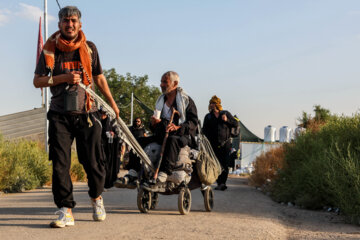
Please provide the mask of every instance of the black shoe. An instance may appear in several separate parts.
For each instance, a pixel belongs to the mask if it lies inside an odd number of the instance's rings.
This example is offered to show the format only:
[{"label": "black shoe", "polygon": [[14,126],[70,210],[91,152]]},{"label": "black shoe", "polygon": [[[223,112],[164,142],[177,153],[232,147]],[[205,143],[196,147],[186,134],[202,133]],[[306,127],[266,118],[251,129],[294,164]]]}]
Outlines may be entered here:
[{"label": "black shoe", "polygon": [[227,186],[224,184],[222,184],[220,190],[224,191],[225,190],[227,189]]},{"label": "black shoe", "polygon": [[224,184],[219,184],[216,188],[215,186],[215,190],[222,190],[223,191],[227,189],[227,186]]},{"label": "black shoe", "polygon": [[127,175],[123,176],[125,177],[121,177],[117,179],[114,183],[114,186],[118,188],[122,188],[135,189],[137,186],[137,180],[138,178],[133,176]]}]

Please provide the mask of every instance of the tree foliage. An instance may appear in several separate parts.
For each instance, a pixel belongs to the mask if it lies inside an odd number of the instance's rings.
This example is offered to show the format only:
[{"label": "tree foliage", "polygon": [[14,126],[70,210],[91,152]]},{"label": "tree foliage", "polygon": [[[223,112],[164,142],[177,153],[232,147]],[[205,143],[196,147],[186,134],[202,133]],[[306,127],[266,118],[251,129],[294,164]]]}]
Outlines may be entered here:
[{"label": "tree foliage", "polygon": [[300,122],[299,126],[301,126],[305,128],[309,128],[309,127],[322,125],[328,121],[329,119],[330,121],[331,115],[330,110],[324,108],[319,105],[315,105],[314,108],[314,110],[315,116],[313,117],[309,114],[303,111],[302,114],[302,116],[298,118],[299,123]]},{"label": "tree foliage", "polygon": [[[161,93],[158,87],[148,85],[148,75],[138,76],[132,75],[128,73],[124,76],[117,73],[114,68],[108,70],[104,70],[104,74],[107,80],[112,95],[120,110],[120,116],[126,124],[130,124],[131,118],[131,92],[136,96],[151,109],[154,109],[155,103],[157,99],[161,94]],[[134,99],[134,118],[139,117],[142,119],[146,127],[149,120],[149,115]],[[96,89],[96,93],[103,97],[98,89]]]},{"label": "tree foliage", "polygon": [[298,121],[301,123],[299,125],[305,128],[307,128],[307,126],[311,119],[311,115],[303,111],[302,114],[302,115],[299,119],[298,117]]},{"label": "tree foliage", "polygon": [[319,105],[315,105],[314,107],[315,117],[314,116],[315,120],[315,121],[320,122],[325,122],[329,120],[331,116],[330,111],[330,110],[323,108]]}]

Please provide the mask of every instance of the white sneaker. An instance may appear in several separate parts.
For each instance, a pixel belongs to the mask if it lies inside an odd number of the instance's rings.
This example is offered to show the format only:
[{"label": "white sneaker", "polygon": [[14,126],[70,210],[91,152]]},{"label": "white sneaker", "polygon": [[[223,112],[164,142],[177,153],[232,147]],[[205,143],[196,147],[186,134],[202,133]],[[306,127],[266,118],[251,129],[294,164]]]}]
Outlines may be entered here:
[{"label": "white sneaker", "polygon": [[106,213],[103,202],[103,198],[101,196],[101,198],[95,201],[91,199],[91,201],[93,208],[93,219],[96,221],[104,221],[106,217]]},{"label": "white sneaker", "polygon": [[59,215],[58,219],[50,223],[50,227],[55,228],[62,228],[66,226],[74,226],[75,224],[74,219],[72,213],[70,213],[68,212],[68,208],[64,207],[63,207],[54,213]]}]

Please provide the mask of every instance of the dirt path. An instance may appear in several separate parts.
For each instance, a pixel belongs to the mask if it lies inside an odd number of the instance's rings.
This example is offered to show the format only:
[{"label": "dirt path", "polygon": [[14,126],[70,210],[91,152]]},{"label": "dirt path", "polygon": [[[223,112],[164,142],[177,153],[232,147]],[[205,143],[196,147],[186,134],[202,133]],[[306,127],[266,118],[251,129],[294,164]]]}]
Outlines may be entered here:
[{"label": "dirt path", "polygon": [[167,196],[160,196],[158,208],[148,214],[139,213],[136,203],[137,190],[111,189],[103,194],[108,215],[105,222],[99,223],[91,220],[91,209],[87,194],[87,186],[82,183],[75,184],[75,198],[78,204],[74,211],[76,226],[63,229],[50,229],[47,224],[54,218],[54,206],[52,202],[51,189],[47,188],[16,194],[0,194],[0,240],[57,239],[159,239],[278,239],[360,239],[360,227],[343,223],[341,218],[333,213],[318,211],[309,211],[277,204],[257,190],[247,185],[247,180],[242,178],[233,178],[228,181],[228,190],[223,192],[215,191],[215,204],[214,211],[210,213],[204,211],[203,198],[198,188],[192,191],[192,210],[189,215],[180,215],[177,208],[177,195]]}]

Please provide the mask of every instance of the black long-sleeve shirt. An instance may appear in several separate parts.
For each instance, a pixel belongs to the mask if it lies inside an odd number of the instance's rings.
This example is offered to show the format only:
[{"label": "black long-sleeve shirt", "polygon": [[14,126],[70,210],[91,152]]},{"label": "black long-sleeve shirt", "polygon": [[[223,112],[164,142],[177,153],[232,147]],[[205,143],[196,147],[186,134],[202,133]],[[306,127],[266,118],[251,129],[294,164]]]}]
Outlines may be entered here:
[{"label": "black long-sleeve shirt", "polygon": [[[230,112],[224,110],[222,111],[221,111],[218,118],[217,119],[213,112],[208,113],[205,117],[203,126],[202,130],[205,135],[209,140],[211,144],[213,147],[217,146],[221,146],[229,140],[231,136],[230,134],[231,132],[231,128],[236,127],[238,123],[237,122],[235,118],[230,114]],[[226,122],[222,120],[222,115],[224,115],[224,113],[227,117],[227,121]]]},{"label": "black long-sleeve shirt", "polygon": [[[195,147],[196,143],[195,142],[195,136],[197,128],[198,122],[197,109],[195,104],[193,100],[189,96],[189,103],[185,111],[186,116],[185,118],[185,122],[179,125],[179,116],[177,115],[174,116],[173,122],[176,126],[177,125],[182,127],[175,132],[171,132],[170,135],[174,134],[185,138],[190,140],[189,142],[189,146],[191,147]],[[155,134],[156,135],[158,140],[162,141],[164,139],[165,133],[166,128],[169,122],[166,118],[161,118],[161,122],[156,125],[155,129],[152,129]],[[172,106],[173,107],[177,110],[177,105],[175,100]],[[165,100],[166,102],[166,97]]]}]

